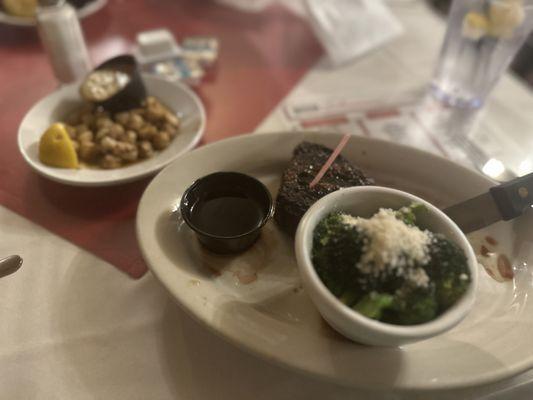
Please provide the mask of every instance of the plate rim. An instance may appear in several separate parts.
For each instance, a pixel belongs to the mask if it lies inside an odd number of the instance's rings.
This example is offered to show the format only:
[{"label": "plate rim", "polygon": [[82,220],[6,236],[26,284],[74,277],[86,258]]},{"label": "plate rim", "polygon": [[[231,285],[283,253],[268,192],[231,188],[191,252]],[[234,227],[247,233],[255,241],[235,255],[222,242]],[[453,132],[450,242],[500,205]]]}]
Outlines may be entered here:
[{"label": "plate rim", "polygon": [[[37,25],[34,17],[23,17],[11,15],[7,13],[2,9],[0,9],[0,24],[8,25],[9,26],[25,28],[34,27]],[[107,4],[108,0],[95,0],[76,10],[77,15],[81,19],[83,19],[90,16],[104,8]]]},{"label": "plate rim", "polygon": [[198,95],[183,83],[176,81],[169,81],[163,78],[150,74],[142,73],[143,80],[151,80],[173,85],[178,89],[184,92],[192,101],[198,109],[199,115],[200,125],[191,141],[184,147],[173,155],[166,163],[138,173],[131,176],[103,181],[83,181],[61,177],[49,173],[31,158],[24,147],[22,141],[23,135],[22,128],[32,112],[50,97],[58,93],[58,91],[65,90],[73,85],[77,85],[77,81],[49,93],[37,101],[25,114],[18,127],[17,138],[17,146],[20,153],[25,161],[35,173],[52,181],[74,187],[103,187],[123,184],[139,180],[156,174],[174,161],[183,154],[188,152],[196,147],[204,135],[205,131],[207,118],[205,108]]},{"label": "plate rim", "polygon": [[[190,156],[196,152],[206,151],[206,148],[225,146],[229,143],[251,140],[265,136],[270,136],[274,135],[280,137],[298,134],[307,134],[321,136],[336,135],[340,138],[343,135],[339,133],[320,131],[299,132],[287,131],[239,135],[208,144],[181,156],[165,167],[147,186],[140,200],[136,215],[136,235],[141,253],[149,269],[171,295],[175,302],[191,317],[212,332],[238,348],[263,360],[271,362],[280,367],[284,368],[327,381],[352,387],[365,387],[352,382],[341,379],[290,363],[278,356],[271,354],[240,340],[236,335],[219,329],[203,314],[197,313],[188,303],[184,302],[172,287],[166,283],[161,271],[150,262],[151,257],[142,240],[141,214],[142,214],[147,195],[158,183],[158,178],[175,163],[181,162],[182,157]],[[429,391],[453,390],[471,388],[496,383],[515,376],[528,370],[533,366],[533,355],[515,364],[512,368],[504,368],[491,372],[484,372],[472,379],[464,380],[453,385],[443,384],[439,382],[421,385],[403,385],[396,389],[403,392],[414,391],[422,392]],[[477,171],[438,155],[413,147],[376,138],[371,138],[353,135],[357,141],[369,143],[373,142],[401,150],[409,153],[439,161],[470,175],[475,175],[489,185],[494,185],[495,181]]]}]

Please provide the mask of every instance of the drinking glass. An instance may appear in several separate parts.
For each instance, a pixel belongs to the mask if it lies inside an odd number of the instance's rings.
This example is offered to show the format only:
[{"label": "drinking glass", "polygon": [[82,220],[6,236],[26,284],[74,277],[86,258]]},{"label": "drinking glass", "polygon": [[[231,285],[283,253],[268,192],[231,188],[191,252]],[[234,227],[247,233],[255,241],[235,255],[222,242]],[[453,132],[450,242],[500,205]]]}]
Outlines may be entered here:
[{"label": "drinking glass", "polygon": [[533,28],[533,0],[454,0],[450,12],[445,39],[443,43],[430,91],[437,100],[448,106],[475,109],[482,107],[487,96],[498,81]]}]

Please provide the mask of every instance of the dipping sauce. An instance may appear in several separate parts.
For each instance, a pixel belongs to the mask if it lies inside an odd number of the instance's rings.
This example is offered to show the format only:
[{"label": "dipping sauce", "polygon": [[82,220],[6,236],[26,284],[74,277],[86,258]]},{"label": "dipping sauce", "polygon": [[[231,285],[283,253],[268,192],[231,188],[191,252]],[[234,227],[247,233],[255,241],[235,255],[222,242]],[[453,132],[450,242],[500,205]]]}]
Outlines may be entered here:
[{"label": "dipping sauce", "polygon": [[111,97],[126,86],[129,82],[130,78],[127,74],[120,71],[116,71],[103,69],[101,70],[97,70],[88,75],[88,76],[80,87],[80,93],[83,98],[88,101],[102,101]]},{"label": "dipping sauce", "polygon": [[242,173],[229,171],[227,172],[216,172],[198,179],[184,192],[180,202],[180,211],[183,219],[191,229],[195,232],[200,243],[211,251],[222,254],[235,253],[243,251],[252,246],[259,236],[262,228],[273,214],[273,204],[271,195],[265,185],[255,178]]},{"label": "dipping sauce", "polygon": [[228,195],[199,201],[194,205],[191,211],[191,221],[196,225],[198,229],[215,236],[228,237],[236,236],[247,233],[257,228],[265,216],[263,209],[254,199],[232,195]]}]

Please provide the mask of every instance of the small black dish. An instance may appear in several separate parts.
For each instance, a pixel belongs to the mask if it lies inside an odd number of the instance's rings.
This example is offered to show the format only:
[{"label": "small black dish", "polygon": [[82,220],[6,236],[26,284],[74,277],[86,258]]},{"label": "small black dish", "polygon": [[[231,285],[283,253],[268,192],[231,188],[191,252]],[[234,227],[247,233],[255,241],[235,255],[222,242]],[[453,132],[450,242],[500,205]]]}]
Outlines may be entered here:
[{"label": "small black dish", "polygon": [[93,103],[112,113],[116,113],[129,110],[140,107],[142,103],[147,97],[146,89],[140,73],[140,70],[134,57],[130,55],[122,55],[109,59],[94,69],[89,75],[97,71],[106,70],[122,72],[128,76],[129,80],[119,91],[107,99],[100,101],[93,101]]},{"label": "small black dish", "polygon": [[258,239],[261,229],[272,216],[274,209],[272,198],[268,190],[262,182],[248,175],[236,172],[218,172],[203,177],[197,180],[184,192],[180,204],[181,215],[189,227],[196,233],[200,243],[213,252],[225,254],[239,252],[248,248]]}]

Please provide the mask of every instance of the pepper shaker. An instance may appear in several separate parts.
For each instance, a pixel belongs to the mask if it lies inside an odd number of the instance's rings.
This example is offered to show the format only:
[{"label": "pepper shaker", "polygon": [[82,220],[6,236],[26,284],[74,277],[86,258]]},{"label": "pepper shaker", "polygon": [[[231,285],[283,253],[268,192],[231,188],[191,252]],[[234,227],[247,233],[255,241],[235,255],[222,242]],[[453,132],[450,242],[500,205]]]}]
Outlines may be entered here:
[{"label": "pepper shaker", "polygon": [[86,75],[90,71],[91,65],[87,49],[81,28],[75,9],[64,0],[39,0],[39,6],[37,9],[36,17],[39,35],[47,54],[55,76],[63,84],[75,81]]}]

